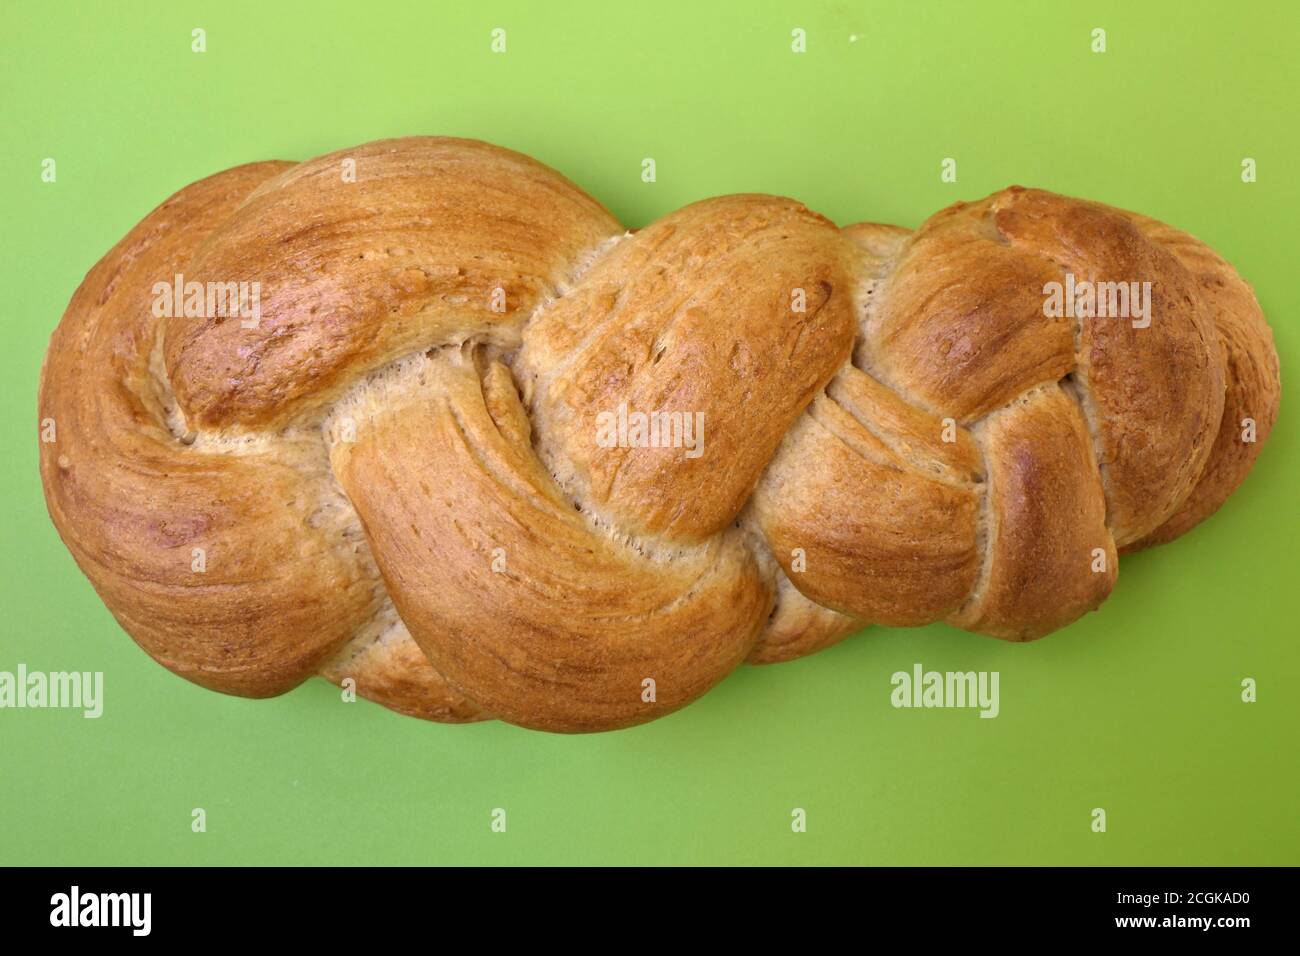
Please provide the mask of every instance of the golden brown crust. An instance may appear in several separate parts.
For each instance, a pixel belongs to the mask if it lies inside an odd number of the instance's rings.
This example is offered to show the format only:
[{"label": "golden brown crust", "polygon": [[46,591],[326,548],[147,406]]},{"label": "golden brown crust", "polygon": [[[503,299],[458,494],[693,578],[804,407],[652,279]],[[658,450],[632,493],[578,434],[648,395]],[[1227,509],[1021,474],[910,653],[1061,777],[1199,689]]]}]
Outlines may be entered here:
[{"label": "golden brown crust", "polygon": [[746,657],[771,609],[772,593],[734,533],[687,550],[648,555],[635,543],[618,540],[576,510],[542,468],[528,442],[528,420],[504,365],[481,370],[468,348],[418,357],[355,398],[359,440],[334,446],[335,469],[367,528],[397,610],[440,674],[495,715],[524,726],[566,732],[612,729],[654,719],[689,702],[719,681]]},{"label": "golden brown crust", "polygon": [[300,683],[366,619],[378,602],[377,577],[353,549],[365,544],[349,538],[330,510],[330,488],[312,465],[324,462],[319,443],[292,440],[198,454],[169,433],[151,367],[157,321],[152,315],[150,290],[155,280],[182,270],[200,241],[257,185],[280,171],[286,164],[261,164],[233,169],[185,188],[155,210],[89,273],[52,338],[41,381],[40,416],[53,423],[57,440],[41,444],[41,473],[51,517],[78,563],[122,625],[148,653],[179,674],[213,689],[253,696],[274,696]]},{"label": "golden brown crust", "polygon": [[[261,187],[216,229],[194,256],[187,280],[259,282],[262,290],[260,324],[251,331],[232,319],[175,317],[166,322],[166,368],[181,407],[196,428],[269,427],[307,415],[333,401],[357,377],[429,343],[472,339],[517,346],[521,324],[544,299],[554,294],[582,253],[622,230],[603,207],[554,172],[523,155],[465,139],[413,138],[381,141],[323,156],[289,169]],[[355,164],[355,182],[345,178],[345,160]]]},{"label": "golden brown crust", "polygon": [[1010,247],[998,234],[993,218],[999,194],[977,204],[956,204],[930,218],[905,245],[865,327],[859,358],[887,385],[934,414],[967,423],[1003,405],[1030,388],[1065,376],[1073,366],[1073,340],[1069,321],[1045,316],[1043,285],[1060,278],[1060,270],[1042,258]]},{"label": "golden brown crust", "polygon": [[[546,310],[526,328],[518,363],[548,462],[630,532],[698,543],[735,520],[789,426],[849,356],[855,327],[841,239],[834,225],[794,202],[765,196],[729,196],[697,203],[659,220],[611,250],[585,277],[579,291]],[[599,417],[625,406],[631,409],[692,413],[701,416],[707,430],[701,456],[689,458],[677,448],[604,448],[592,441]]]},{"label": "golden brown crust", "polygon": [[452,686],[435,669],[410,636],[403,621],[390,608],[390,613],[381,615],[371,627],[365,628],[318,671],[322,677],[399,713],[445,723],[464,723],[491,719],[489,713]]},{"label": "golden brown crust", "polygon": [[[905,456],[881,440],[830,395],[823,395],[792,429],[766,472],[754,500],[756,518],[776,559],[795,586],[816,603],[857,618],[889,625],[913,625],[938,620],[959,606],[973,586],[978,571],[977,530],[978,493],[969,475],[953,477]],[[931,460],[939,459],[941,425],[934,423]],[[848,383],[868,378],[853,368],[841,374]],[[865,394],[869,387],[861,383],[833,389]]]},{"label": "golden brown crust", "polygon": [[[90,272],[52,338],[41,380],[41,475],[51,515],[69,550],[124,628],[159,662],[205,687],[254,697],[280,693],[316,673],[402,713],[452,723],[492,717],[556,732],[613,729],[653,719],[696,699],[742,661],[767,664],[817,652],[869,623],[910,625],[939,620],[1013,641],[1042,636],[1101,604],[1115,583],[1118,553],[1173,539],[1216,510],[1249,472],[1276,418],[1281,385],[1271,335],[1250,289],[1224,260],[1190,236],[1138,215],[1018,186],[938,213],[916,231],[865,223],[838,229],[792,200],[747,194],[698,202],[632,234],[570,181],[529,158],[473,140],[415,138],[377,142],[303,163],[242,166],[187,187],[152,212]],[[1150,283],[1150,321],[1051,313],[1046,293],[1064,280]],[[259,283],[260,319],[157,310],[157,287],[179,276],[200,284]],[[700,416],[699,444],[599,439],[618,410]]]},{"label": "golden brown crust", "polygon": [[1172,252],[1191,273],[1213,315],[1225,361],[1225,392],[1223,413],[1207,463],[1192,491],[1161,526],[1123,549],[1131,552],[1175,539],[1218,510],[1249,473],[1275,423],[1280,403],[1280,369],[1272,332],[1251,289],[1235,270],[1212,250],[1189,235],[1146,217],[1129,214],[1142,231]]},{"label": "golden brown crust", "polygon": [[786,662],[815,653],[840,642],[864,626],[863,621],[826,608],[809,599],[782,573],[777,578],[776,604],[770,617],[756,644],[745,661],[750,664],[766,664]]},{"label": "golden brown crust", "polygon": [[996,205],[995,222],[1014,247],[1048,259],[1076,277],[1105,281],[1151,283],[1150,320],[1115,318],[1078,319],[1075,323],[1077,365],[1071,378],[1094,433],[1108,508],[1108,522],[1120,547],[1144,536],[1165,521],[1187,496],[1205,466],[1222,413],[1224,394],[1224,367],[1211,310],[1186,267],[1161,244],[1147,240],[1122,211],[1027,189]]},{"label": "golden brown crust", "polygon": [[1087,429],[1078,406],[1055,383],[1030,392],[981,421],[975,428],[988,466],[985,570],[967,605],[949,619],[958,626],[1010,640],[1031,640],[1065,625],[1100,605],[1112,590],[1117,570],[1115,543],[1106,524],[1105,500]]}]

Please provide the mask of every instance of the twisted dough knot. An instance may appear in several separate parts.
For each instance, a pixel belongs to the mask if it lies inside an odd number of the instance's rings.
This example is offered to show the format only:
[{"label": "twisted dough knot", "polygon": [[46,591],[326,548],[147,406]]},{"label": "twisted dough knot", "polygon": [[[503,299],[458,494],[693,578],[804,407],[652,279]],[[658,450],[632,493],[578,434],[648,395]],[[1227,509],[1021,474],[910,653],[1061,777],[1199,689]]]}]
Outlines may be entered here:
[{"label": "twisted dough knot", "polygon": [[[703,200],[630,234],[599,204],[555,172],[526,157],[476,141],[421,138],[379,142],[306,162],[245,165],[186,187],[149,215],[87,275],[53,336],[41,382],[41,414],[58,432],[42,446],[41,471],[51,516],[71,552],[123,627],[160,663],[203,686],[250,697],[280,694],[316,672],[403,713],[452,722],[491,716],[545,730],[593,731],[648,721],[697,698],[742,661],[775,662],[815,652],[867,624],[916,625],[938,620],[1016,641],[1043,635],[1101,604],[1116,580],[1117,553],[1172,539],[1215,511],[1247,473],[1276,416],[1280,383],[1271,334],[1248,286],[1207,246],[1154,220],[1020,187],[937,213],[916,232],[866,223],[841,229],[792,200],[751,194]],[[1048,314],[1044,290],[1061,282],[1150,282],[1149,322]],[[157,308],[159,285],[248,282],[260,295],[260,322]],[[641,413],[705,427],[693,446],[597,437],[602,424]]]}]

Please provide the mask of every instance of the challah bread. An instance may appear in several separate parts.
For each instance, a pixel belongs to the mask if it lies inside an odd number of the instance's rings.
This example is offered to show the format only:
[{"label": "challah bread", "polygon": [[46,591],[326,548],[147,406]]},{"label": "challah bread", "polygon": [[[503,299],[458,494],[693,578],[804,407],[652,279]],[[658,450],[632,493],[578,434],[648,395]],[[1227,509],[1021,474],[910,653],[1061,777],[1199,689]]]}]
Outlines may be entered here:
[{"label": "challah bread", "polygon": [[[703,200],[632,233],[572,183],[532,159],[478,141],[415,138],[377,142],[299,164],[260,162],[186,186],[143,220],[86,276],[52,338],[40,386],[41,476],[52,519],[73,556],[124,629],[166,668],[214,690],[255,697],[279,694],[317,673],[400,712],[453,723],[491,717],[550,731],[596,731],[646,722],[696,699],[742,662],[780,662],[817,651],[870,623],[916,625],[937,621],[1015,641],[1040,637],[1101,604],[1115,583],[1119,553],[1171,540],[1214,512],[1245,477],[1276,418],[1281,385],[1271,334],[1249,287],[1208,247],[1158,221],[1019,186],[938,212],[916,231],[865,223],[841,229],[792,200],[752,194]],[[1052,313],[1047,290],[1072,283],[1150,283],[1145,318]],[[212,307],[212,291],[243,283],[260,298],[252,318]]]}]

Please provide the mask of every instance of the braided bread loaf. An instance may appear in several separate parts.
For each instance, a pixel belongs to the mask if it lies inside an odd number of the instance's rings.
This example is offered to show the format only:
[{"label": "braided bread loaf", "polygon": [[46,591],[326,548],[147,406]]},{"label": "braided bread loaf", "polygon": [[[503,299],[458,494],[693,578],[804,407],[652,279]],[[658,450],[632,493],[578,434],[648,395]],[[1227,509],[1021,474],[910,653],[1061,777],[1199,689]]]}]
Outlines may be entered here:
[{"label": "braided bread loaf", "polygon": [[[251,697],[278,695],[317,673],[400,712],[450,722],[493,717],[549,731],[599,731],[654,719],[700,696],[741,662],[778,662],[813,653],[871,622],[903,626],[938,621],[1012,640],[1028,640],[1066,625],[1108,597],[1119,553],[1174,539],[1217,509],[1247,474],[1275,419],[1281,386],[1271,334],[1250,289],[1227,263],[1194,238],[1133,213],[1017,187],[939,212],[916,231],[865,223],[840,229],[791,199],[746,194],[699,201],[631,234],[572,182],[527,157],[476,141],[414,138],[379,142],[298,164],[267,162],[232,169],[184,188],[145,218],[85,278],[52,338],[41,379],[41,474],[51,516],[73,556],[124,629],[165,667],[208,688]],[[1150,282],[1146,322],[1047,307],[1047,289],[1072,282]],[[212,288],[253,288],[261,315],[212,313]]]}]

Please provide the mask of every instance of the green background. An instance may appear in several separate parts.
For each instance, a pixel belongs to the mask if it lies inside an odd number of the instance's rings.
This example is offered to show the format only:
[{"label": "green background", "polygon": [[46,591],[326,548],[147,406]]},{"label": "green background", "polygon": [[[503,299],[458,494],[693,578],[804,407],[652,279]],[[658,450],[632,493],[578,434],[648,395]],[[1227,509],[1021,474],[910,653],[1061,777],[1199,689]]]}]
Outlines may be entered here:
[{"label": "green background", "polygon": [[[1012,646],[938,625],[916,630],[872,629],[817,657],[777,667],[741,669],[700,702],[655,724],[611,734],[562,738],[499,725],[439,726],[397,716],[366,702],[347,705],[318,679],[275,701],[248,701],[205,692],[156,666],[119,630],[59,541],[45,511],[37,471],[36,377],[48,337],[86,269],[152,207],[183,184],[231,165],[266,158],[301,159],[379,137],[418,133],[475,136],[530,153],[567,174],[634,226],[708,195],[751,190],[793,195],[840,223],[868,219],[914,225],[940,207],[1018,182],[1097,199],[1167,220],[1211,243],[1258,289],[1288,375],[1300,359],[1296,254],[1300,18],[1293,3],[733,3],[366,3],[6,3],[0,50],[0,207],[3,211],[0,487],[5,541],[0,551],[0,670],[103,670],[107,711],[99,721],[61,710],[0,710],[0,863],[565,863],[1192,864],[1299,863],[1297,730],[1299,726],[1295,389],[1257,470],[1218,516],[1175,544],[1124,560],[1117,589],[1102,611],[1034,645]],[[999,670],[1002,715],[891,709],[889,674],[919,661],[929,670]],[[489,52],[491,28],[507,29],[508,53]],[[958,183],[940,183],[942,158],[958,159]],[[1090,53],[1092,28],[1108,30],[1108,53]],[[1090,832],[1091,808],[1107,809],[1108,833]],[[1240,702],[1240,680],[1258,680],[1258,703]],[[207,809],[208,833],[191,833],[191,808]],[[493,807],[508,809],[508,832],[490,832]],[[807,29],[807,53],[790,52],[791,28]],[[206,28],[208,52],[190,52],[190,30]],[[657,159],[658,183],[639,180],[644,156]],[[1259,182],[1242,184],[1239,164],[1255,157]],[[791,833],[793,807],[807,809],[808,832]],[[57,183],[40,182],[43,158],[57,159]]]}]

